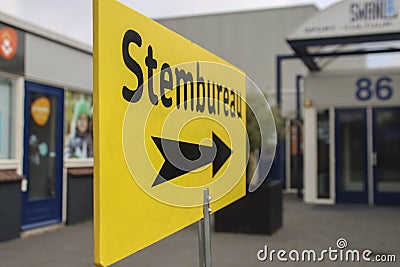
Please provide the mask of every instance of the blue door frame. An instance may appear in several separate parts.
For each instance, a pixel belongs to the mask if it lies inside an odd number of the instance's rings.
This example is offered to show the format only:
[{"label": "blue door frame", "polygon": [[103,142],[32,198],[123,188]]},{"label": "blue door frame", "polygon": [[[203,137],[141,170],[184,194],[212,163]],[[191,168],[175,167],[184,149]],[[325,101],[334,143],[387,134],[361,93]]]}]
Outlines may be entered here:
[{"label": "blue door frame", "polygon": [[[51,224],[61,222],[62,218],[62,176],[63,154],[63,131],[64,93],[62,89],[54,87],[31,82],[25,82],[25,106],[24,117],[25,121],[24,130],[24,144],[23,171],[28,182],[27,191],[22,193],[22,200],[23,204],[22,213],[22,229],[24,230]],[[32,128],[31,102],[38,96],[42,96],[45,98],[54,100],[55,108],[50,108],[50,117],[54,124],[44,125],[43,132],[48,131],[44,129],[54,130],[55,125],[55,134],[51,135],[56,139],[50,147],[49,142],[43,141],[41,148],[37,146],[41,140],[38,136],[31,134]],[[49,183],[51,188],[51,193],[46,196],[33,196],[29,197],[30,189],[30,173],[32,166],[32,161],[35,161],[36,174],[42,170],[44,174],[49,169],[55,170],[52,174],[45,174],[52,179]],[[51,169],[45,167],[51,164]],[[42,162],[51,162],[46,165]],[[36,141],[36,146],[32,145]]]}]

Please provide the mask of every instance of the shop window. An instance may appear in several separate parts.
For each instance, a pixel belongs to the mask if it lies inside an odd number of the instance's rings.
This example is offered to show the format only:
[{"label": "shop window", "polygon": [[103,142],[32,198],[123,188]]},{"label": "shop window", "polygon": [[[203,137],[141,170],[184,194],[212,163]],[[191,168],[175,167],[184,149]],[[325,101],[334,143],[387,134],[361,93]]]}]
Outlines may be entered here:
[{"label": "shop window", "polygon": [[15,81],[8,78],[0,77],[0,160],[9,159],[15,159],[15,112],[14,108],[15,100]]},{"label": "shop window", "polygon": [[317,172],[318,176],[318,198],[330,198],[330,178],[329,180],[330,174],[330,151],[329,147],[330,145],[330,141],[329,114],[329,110],[318,110],[317,121],[318,145],[318,168]]},{"label": "shop window", "polygon": [[67,90],[65,94],[65,108],[66,130],[66,136],[64,153],[66,158],[83,159],[93,157],[93,136],[92,125],[93,127],[92,118],[92,94],[78,92]]}]

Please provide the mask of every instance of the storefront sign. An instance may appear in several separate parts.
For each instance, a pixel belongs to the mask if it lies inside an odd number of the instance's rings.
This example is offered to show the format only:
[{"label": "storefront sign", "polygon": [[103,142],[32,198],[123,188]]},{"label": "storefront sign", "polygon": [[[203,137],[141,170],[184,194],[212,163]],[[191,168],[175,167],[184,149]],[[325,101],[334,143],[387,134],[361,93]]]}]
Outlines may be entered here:
[{"label": "storefront sign", "polygon": [[16,32],[13,28],[7,27],[0,29],[0,54],[4,59],[8,60],[12,59],[15,55],[17,50],[18,41],[18,37]]},{"label": "storefront sign", "polygon": [[19,30],[1,23],[0,24],[0,71],[11,73],[19,75],[24,75],[24,33]]},{"label": "storefront sign", "polygon": [[397,33],[400,26],[400,19],[399,14],[400,4],[400,0],[344,0],[322,11],[308,21],[289,36],[288,40],[299,40],[319,38],[331,38],[341,36],[349,36],[383,34],[391,33],[392,32]]}]

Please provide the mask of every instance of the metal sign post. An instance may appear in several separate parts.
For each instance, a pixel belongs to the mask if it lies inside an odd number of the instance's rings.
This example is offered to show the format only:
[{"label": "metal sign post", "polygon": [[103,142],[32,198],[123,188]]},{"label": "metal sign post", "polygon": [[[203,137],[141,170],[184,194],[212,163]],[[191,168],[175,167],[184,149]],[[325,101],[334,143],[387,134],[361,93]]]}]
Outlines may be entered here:
[{"label": "metal sign post", "polygon": [[199,259],[200,267],[212,267],[211,260],[211,244],[210,221],[210,214],[211,210],[209,205],[211,198],[209,195],[209,190],[207,187],[204,191],[203,217],[198,223],[198,235],[199,255]]}]

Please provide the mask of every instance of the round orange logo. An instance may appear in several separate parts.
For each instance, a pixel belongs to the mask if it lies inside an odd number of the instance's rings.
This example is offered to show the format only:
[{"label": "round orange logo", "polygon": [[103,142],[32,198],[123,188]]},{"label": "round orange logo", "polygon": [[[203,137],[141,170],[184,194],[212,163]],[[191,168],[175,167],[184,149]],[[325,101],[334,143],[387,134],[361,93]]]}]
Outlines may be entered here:
[{"label": "round orange logo", "polygon": [[47,122],[49,118],[51,110],[50,107],[50,102],[48,98],[46,97],[41,97],[37,99],[31,104],[31,114],[35,123],[41,126],[45,125]]},{"label": "round orange logo", "polygon": [[9,27],[4,28],[0,29],[0,55],[4,58],[8,60],[12,59],[16,53],[17,50],[18,40],[17,32],[13,29]]}]

